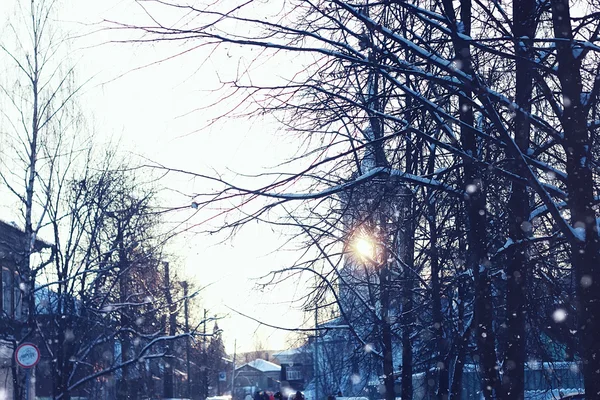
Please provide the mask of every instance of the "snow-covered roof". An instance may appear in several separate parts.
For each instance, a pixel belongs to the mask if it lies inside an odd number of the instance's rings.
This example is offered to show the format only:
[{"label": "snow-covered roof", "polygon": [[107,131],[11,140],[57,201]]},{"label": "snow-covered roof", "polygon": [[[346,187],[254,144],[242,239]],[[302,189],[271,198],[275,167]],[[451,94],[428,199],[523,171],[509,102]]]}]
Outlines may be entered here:
[{"label": "snow-covered roof", "polygon": [[[17,249],[22,246],[21,241],[25,234],[23,229],[16,223],[14,221],[8,222],[0,218],[0,236],[2,236],[2,243],[3,247],[6,246],[12,250]],[[39,251],[44,248],[50,248],[52,245],[44,240],[36,236],[35,243],[34,251]]]},{"label": "snow-covered roof", "polygon": [[263,359],[257,359],[252,361],[237,368],[236,369],[240,369],[246,366],[249,366],[258,370],[262,372],[273,372],[280,371],[281,367],[278,365]]},{"label": "snow-covered roof", "polygon": [[284,357],[293,356],[299,354],[303,351],[302,348],[295,348],[291,349],[283,350],[273,354],[274,357]]},{"label": "snow-covered roof", "polygon": [[294,363],[298,356],[307,351],[306,348],[300,347],[301,348],[296,348],[284,350],[278,352],[273,354],[273,358],[274,357],[282,364],[289,364]]},{"label": "snow-covered roof", "polygon": [[553,400],[562,398],[563,396],[579,394],[583,394],[584,392],[583,388],[566,388],[564,389],[542,390],[533,390],[525,391],[524,396],[524,400]]}]

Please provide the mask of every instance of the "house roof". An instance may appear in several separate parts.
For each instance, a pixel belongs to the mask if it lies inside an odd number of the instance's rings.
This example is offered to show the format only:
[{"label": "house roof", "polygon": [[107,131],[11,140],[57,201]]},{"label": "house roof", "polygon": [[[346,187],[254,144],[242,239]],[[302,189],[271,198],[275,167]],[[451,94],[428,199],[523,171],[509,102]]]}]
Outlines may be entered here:
[{"label": "house roof", "polygon": [[[20,241],[22,240],[25,234],[23,230],[16,223],[12,222],[7,222],[0,219],[0,237],[2,242],[1,244],[7,248],[11,249],[19,248],[21,245]],[[52,246],[51,244],[39,238],[36,238],[35,245],[35,251],[39,251],[44,248],[48,248]]]},{"label": "house roof", "polygon": [[313,349],[309,346],[305,346],[284,350],[273,354],[273,358],[274,357],[282,364],[290,364],[297,361],[299,356],[306,353],[311,351]]},{"label": "house roof", "polygon": [[274,357],[285,356],[292,356],[301,353],[303,350],[302,346],[298,348],[295,348],[291,349],[283,350],[273,354]]},{"label": "house roof", "polygon": [[237,368],[235,369],[237,370],[242,368],[246,366],[248,366],[258,370],[262,372],[277,372],[281,370],[281,366],[278,365],[268,361],[261,359],[257,359],[252,361]]}]

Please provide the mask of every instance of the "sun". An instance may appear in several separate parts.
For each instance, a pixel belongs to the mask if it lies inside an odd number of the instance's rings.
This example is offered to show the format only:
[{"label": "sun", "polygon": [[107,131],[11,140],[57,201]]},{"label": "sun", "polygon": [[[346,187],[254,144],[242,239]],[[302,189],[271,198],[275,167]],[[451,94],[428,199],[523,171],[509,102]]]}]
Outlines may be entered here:
[{"label": "sun", "polygon": [[375,245],[372,239],[368,237],[362,235],[354,239],[353,247],[355,252],[361,257],[372,261],[375,257]]}]

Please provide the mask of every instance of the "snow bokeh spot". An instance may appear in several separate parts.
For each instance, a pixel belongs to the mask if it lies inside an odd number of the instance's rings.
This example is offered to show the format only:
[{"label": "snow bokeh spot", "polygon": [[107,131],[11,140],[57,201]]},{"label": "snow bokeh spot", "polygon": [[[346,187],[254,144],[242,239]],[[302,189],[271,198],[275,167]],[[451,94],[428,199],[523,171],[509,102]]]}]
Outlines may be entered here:
[{"label": "snow bokeh spot", "polygon": [[575,374],[579,373],[580,371],[579,366],[575,363],[571,363],[571,365],[569,367],[570,371]]},{"label": "snow bokeh spot", "polygon": [[470,184],[466,186],[466,192],[470,194],[475,193],[477,190],[477,185],[473,184]]},{"label": "snow bokeh spot", "polygon": [[578,221],[573,224],[574,229],[574,233],[577,237],[579,240],[584,241],[586,236],[586,224],[582,221]]},{"label": "snow bokeh spot", "polygon": [[371,353],[373,352],[373,348],[372,344],[367,344],[364,346],[364,350],[366,354]]},{"label": "snow bokeh spot", "polygon": [[351,376],[351,380],[354,385],[358,385],[361,381],[361,378],[359,374],[354,374]]},{"label": "snow bokeh spot", "polygon": [[462,70],[463,65],[462,61],[458,60],[454,60],[452,63],[452,67],[456,70]]},{"label": "snow bokeh spot", "polygon": [[103,313],[109,313],[113,311],[114,309],[115,308],[111,305],[105,305],[100,311]]},{"label": "snow bokeh spot", "polygon": [[552,315],[553,320],[557,323],[561,323],[565,321],[567,317],[568,314],[567,314],[566,310],[565,310],[561,308],[557,308]]},{"label": "snow bokeh spot", "polygon": [[592,277],[588,275],[583,275],[580,281],[581,286],[584,288],[588,288],[592,285],[593,281],[592,282]]},{"label": "snow bokeh spot", "polygon": [[533,225],[528,221],[523,221],[520,226],[523,231],[527,233],[531,232],[533,228]]}]

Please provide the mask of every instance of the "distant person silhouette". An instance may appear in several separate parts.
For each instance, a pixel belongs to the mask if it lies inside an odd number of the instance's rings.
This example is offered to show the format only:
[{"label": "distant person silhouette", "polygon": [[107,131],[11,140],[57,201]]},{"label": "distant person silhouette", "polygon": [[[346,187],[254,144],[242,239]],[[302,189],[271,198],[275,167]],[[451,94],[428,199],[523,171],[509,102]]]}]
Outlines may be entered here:
[{"label": "distant person silhouette", "polygon": [[305,400],[305,398],[303,394],[299,391],[297,391],[295,395],[293,400]]}]

